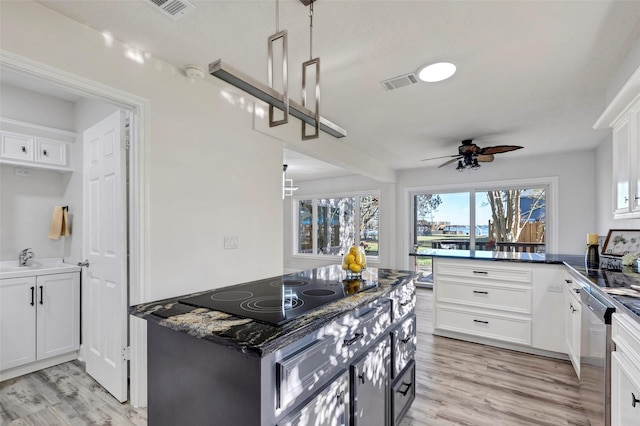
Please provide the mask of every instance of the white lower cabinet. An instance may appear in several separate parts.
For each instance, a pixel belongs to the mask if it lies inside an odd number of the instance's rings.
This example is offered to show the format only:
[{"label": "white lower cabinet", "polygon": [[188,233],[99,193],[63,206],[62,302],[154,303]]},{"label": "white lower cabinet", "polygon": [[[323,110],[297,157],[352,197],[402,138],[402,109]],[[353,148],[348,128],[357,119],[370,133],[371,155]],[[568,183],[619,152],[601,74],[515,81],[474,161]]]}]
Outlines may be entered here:
[{"label": "white lower cabinet", "polygon": [[615,313],[613,317],[612,332],[612,338],[617,347],[612,354],[611,375],[611,426],[640,426],[640,326],[626,314]]},{"label": "white lower cabinet", "polygon": [[80,305],[79,290],[79,273],[64,273],[33,277],[0,279],[0,371],[4,371],[78,350],[79,346],[79,309]]},{"label": "white lower cabinet", "polygon": [[580,286],[572,276],[568,275],[565,279],[566,285],[564,289],[564,321],[566,348],[566,352],[573,366],[577,376],[580,377],[581,338],[581,330],[582,326],[581,313]]}]

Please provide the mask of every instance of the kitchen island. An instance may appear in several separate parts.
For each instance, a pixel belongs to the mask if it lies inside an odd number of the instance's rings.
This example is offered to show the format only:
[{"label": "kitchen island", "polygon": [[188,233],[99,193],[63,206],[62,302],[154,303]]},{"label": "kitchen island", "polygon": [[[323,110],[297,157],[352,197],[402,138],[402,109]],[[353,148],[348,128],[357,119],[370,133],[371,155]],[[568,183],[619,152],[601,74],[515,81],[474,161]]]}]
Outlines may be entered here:
[{"label": "kitchen island", "polygon": [[[154,425],[175,424],[289,425],[300,424],[342,424],[383,425],[399,423],[415,396],[415,368],[413,359],[415,351],[415,272],[370,268],[364,272],[361,280],[345,280],[341,268],[336,265],[303,272],[130,307],[129,313],[148,320],[148,404],[149,422]],[[191,304],[210,293],[209,299],[222,299],[223,294],[241,297],[250,286],[260,290],[271,286],[282,293],[280,325]],[[286,314],[300,306],[332,292],[341,296],[292,318]]]}]

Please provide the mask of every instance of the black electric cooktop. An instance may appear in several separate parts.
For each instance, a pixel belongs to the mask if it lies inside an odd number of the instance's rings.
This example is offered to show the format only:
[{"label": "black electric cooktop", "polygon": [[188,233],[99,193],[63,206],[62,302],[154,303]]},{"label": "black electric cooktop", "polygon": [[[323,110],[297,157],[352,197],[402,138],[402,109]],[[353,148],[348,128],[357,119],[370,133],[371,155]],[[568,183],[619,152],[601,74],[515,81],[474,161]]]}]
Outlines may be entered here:
[{"label": "black electric cooktop", "polygon": [[271,278],[214,290],[200,295],[179,299],[180,303],[194,306],[207,308],[251,319],[273,325],[281,325],[319,307],[346,297],[351,294],[377,287],[377,280],[346,280],[300,276],[296,275]]}]

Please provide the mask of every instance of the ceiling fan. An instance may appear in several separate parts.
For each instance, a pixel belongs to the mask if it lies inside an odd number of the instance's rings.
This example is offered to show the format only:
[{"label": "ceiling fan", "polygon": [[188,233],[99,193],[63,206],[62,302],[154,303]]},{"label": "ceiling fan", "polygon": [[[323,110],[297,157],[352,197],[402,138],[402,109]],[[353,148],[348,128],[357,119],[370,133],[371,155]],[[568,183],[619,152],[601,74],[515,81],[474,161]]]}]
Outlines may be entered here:
[{"label": "ceiling fan", "polygon": [[466,168],[477,169],[480,167],[479,162],[493,162],[495,153],[496,154],[508,152],[524,148],[520,146],[510,145],[501,145],[482,148],[475,144],[472,139],[467,139],[462,141],[462,143],[458,148],[458,154],[454,155],[423,159],[423,161],[445,158],[452,158],[441,165],[438,168],[444,167],[457,161],[458,163],[456,170],[461,171],[465,170]]}]

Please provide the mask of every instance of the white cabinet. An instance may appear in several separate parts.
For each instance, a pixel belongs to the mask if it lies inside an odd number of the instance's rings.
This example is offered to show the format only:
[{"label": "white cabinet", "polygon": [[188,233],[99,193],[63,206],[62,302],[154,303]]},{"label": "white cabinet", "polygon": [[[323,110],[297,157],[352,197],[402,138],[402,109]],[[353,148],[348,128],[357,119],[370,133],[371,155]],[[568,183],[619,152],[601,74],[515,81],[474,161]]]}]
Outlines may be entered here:
[{"label": "white cabinet", "polygon": [[564,300],[564,317],[566,345],[566,352],[573,366],[577,376],[580,377],[581,336],[581,329],[582,325],[581,316],[581,306],[580,293],[581,287],[572,275],[567,274],[565,281],[567,282],[564,291],[565,295]]},{"label": "white cabinet", "polygon": [[70,161],[70,143],[75,140],[75,133],[4,118],[0,118],[0,164],[6,164],[54,170],[61,172],[72,172]]},{"label": "white cabinet", "polygon": [[640,96],[640,67],[632,76],[608,106],[594,125],[597,130],[609,127],[613,129],[613,212],[614,219],[640,218]]},{"label": "white cabinet", "polygon": [[613,317],[612,330],[612,338],[616,345],[616,350],[612,353],[611,378],[611,426],[640,426],[640,326],[626,314],[615,313]]},{"label": "white cabinet", "polygon": [[35,277],[0,279],[0,371],[36,361],[36,281]]},{"label": "white cabinet", "polygon": [[484,261],[441,259],[435,258],[434,272],[435,334],[461,338],[460,334],[528,346],[532,343],[531,311],[532,305],[532,272],[529,266]]},{"label": "white cabinet", "polygon": [[566,270],[564,265],[552,265],[545,264],[531,266],[533,274],[532,287],[532,347],[538,349],[554,352],[558,354],[566,354],[565,331],[564,325],[565,319],[564,307],[565,303],[564,295],[565,279]]},{"label": "white cabinet", "polygon": [[[35,277],[0,279],[0,372],[76,351],[79,347],[79,309],[80,305],[79,290],[79,273],[65,273],[61,274],[42,275]],[[0,379],[9,378],[10,373],[0,375]]]}]

